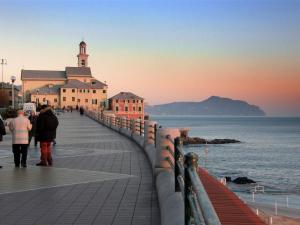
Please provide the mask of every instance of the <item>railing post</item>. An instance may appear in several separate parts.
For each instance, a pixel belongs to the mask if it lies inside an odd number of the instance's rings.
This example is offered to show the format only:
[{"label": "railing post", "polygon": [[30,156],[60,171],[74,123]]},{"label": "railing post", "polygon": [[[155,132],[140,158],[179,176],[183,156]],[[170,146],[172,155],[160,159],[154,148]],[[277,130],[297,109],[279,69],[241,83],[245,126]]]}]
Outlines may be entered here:
[{"label": "railing post", "polygon": [[143,129],[142,123],[144,123],[142,122],[144,121],[140,119],[139,124],[139,132],[141,137],[143,133],[142,129]]},{"label": "railing post", "polygon": [[180,174],[180,171],[178,163],[180,163],[181,157],[182,157],[180,153],[180,149],[178,148],[181,148],[181,141],[180,137],[176,137],[178,138],[175,138],[174,143],[174,155],[175,169],[174,174],[175,172],[175,192],[179,192],[181,191],[179,181],[178,183],[178,179],[177,179]]},{"label": "railing post", "polygon": [[180,136],[179,129],[173,128],[159,128],[157,131],[157,137],[156,135],[157,141],[156,156],[155,165],[156,171],[159,171],[159,169],[171,169],[172,167],[170,163],[165,159],[169,159],[173,164],[174,166],[174,141],[173,143],[174,138]]},{"label": "railing post", "polygon": [[157,146],[157,131],[158,125],[156,124],[154,124],[154,143],[155,149]]},{"label": "railing post", "polygon": [[156,140],[155,133],[155,126],[156,122],[154,121],[149,120],[145,120],[144,129],[144,146],[145,146],[149,144],[155,144],[155,138]]},{"label": "railing post", "polygon": [[192,152],[189,153],[185,155],[184,164],[184,172],[185,190],[184,194],[185,210],[185,225],[189,225],[192,218],[192,212],[189,201],[189,196],[192,195],[192,185],[191,178],[190,178],[188,170],[191,168],[198,168],[198,159],[199,159],[198,155]]},{"label": "railing post", "polygon": [[126,124],[127,120],[126,117],[121,117],[121,128],[122,128],[126,129]]}]

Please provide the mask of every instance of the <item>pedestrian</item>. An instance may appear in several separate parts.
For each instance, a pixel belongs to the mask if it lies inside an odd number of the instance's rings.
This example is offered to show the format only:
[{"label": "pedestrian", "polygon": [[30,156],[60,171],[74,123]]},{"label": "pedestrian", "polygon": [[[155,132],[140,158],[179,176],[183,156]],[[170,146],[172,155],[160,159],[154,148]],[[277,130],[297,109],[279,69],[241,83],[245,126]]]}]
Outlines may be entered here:
[{"label": "pedestrian", "polygon": [[30,146],[30,144],[33,136],[34,138],[34,146],[38,146],[37,145],[38,140],[37,142],[36,131],[36,126],[37,116],[35,112],[33,111],[31,111],[31,113],[29,117],[28,118],[31,124],[32,124],[32,128],[30,132],[29,133],[29,141],[28,145]]},{"label": "pedestrian", "polygon": [[15,167],[18,168],[20,167],[20,156],[21,158],[21,164],[23,168],[27,168],[26,160],[27,162],[27,156],[28,146],[29,134],[28,134],[32,127],[32,126],[29,120],[24,116],[24,112],[22,110],[18,110],[16,118],[11,120],[9,124],[9,128],[12,133],[12,146],[13,150]]},{"label": "pedestrian", "polygon": [[41,153],[41,158],[40,162],[35,165],[39,166],[52,166],[53,162],[51,152],[51,141],[52,143],[56,136],[56,130],[58,126],[58,120],[51,108],[46,105],[41,106],[41,110],[36,122],[36,132],[37,138],[40,143]]},{"label": "pedestrian", "polygon": [[83,115],[84,114],[84,110],[83,107],[80,107],[80,115]]},{"label": "pedestrian", "polygon": [[[2,119],[1,114],[0,117],[0,142],[4,141],[3,140],[3,136],[6,135],[5,125]],[[2,167],[3,166],[0,166],[0,170]]]}]

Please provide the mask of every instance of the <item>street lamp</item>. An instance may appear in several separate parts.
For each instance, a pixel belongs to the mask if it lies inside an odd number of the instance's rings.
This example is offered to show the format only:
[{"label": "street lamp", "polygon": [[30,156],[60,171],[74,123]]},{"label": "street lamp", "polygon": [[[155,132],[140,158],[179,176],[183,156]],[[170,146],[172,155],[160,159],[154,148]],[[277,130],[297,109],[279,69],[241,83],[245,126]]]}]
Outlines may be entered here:
[{"label": "street lamp", "polygon": [[4,65],[7,65],[7,60],[5,59],[1,59],[1,63],[0,63],[2,67],[2,85],[1,85],[3,89],[4,82],[3,77],[4,76],[3,73],[3,69]]},{"label": "street lamp", "polygon": [[14,81],[15,83],[16,77],[15,76],[11,76],[12,86],[12,107],[14,110]]}]

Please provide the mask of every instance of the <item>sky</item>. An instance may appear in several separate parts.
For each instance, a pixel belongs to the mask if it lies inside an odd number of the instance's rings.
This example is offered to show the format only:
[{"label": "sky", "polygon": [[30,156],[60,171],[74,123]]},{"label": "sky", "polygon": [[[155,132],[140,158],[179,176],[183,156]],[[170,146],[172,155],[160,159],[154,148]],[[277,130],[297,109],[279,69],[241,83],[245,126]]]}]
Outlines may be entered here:
[{"label": "sky", "polygon": [[83,39],[87,44],[89,63],[94,77],[109,84],[108,95],[112,96],[121,91],[130,91],[145,98],[150,105],[179,101],[201,101],[213,95],[243,100],[261,107],[269,116],[300,116],[300,0],[122,0],[0,0],[0,58],[7,58],[7,64],[4,68],[4,80],[8,82],[11,76],[16,75],[19,84],[21,69],[64,70],[65,66],[77,66],[78,43]]}]

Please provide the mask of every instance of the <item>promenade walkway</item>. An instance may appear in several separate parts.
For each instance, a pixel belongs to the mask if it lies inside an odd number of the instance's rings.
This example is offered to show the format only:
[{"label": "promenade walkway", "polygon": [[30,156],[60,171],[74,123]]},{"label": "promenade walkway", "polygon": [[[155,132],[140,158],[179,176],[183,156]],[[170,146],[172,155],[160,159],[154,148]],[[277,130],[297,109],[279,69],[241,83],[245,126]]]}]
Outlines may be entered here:
[{"label": "promenade walkway", "polygon": [[59,120],[60,124],[57,135],[57,146],[53,149],[54,161],[53,167],[40,167],[34,166],[39,160],[39,148],[29,147],[28,168],[14,168],[13,159],[11,151],[11,136],[7,135],[4,142],[0,144],[0,165],[4,165],[0,172],[0,225],[7,225],[17,224],[22,225],[32,224],[43,225],[88,225],[92,224],[101,225],[160,225],[159,206],[150,164],[144,152],[133,142],[113,131],[84,116],[81,117],[77,112],[61,114]]}]

